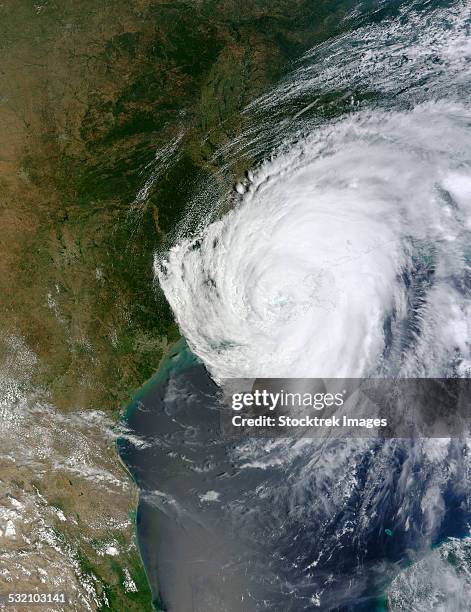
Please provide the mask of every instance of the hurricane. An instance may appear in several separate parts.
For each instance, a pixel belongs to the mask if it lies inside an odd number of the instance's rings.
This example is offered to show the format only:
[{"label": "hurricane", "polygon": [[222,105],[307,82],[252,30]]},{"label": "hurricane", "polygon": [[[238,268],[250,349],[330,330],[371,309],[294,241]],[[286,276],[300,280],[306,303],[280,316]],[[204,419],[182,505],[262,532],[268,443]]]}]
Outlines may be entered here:
[{"label": "hurricane", "polygon": [[[405,92],[397,96],[397,109],[378,101],[375,108],[356,103],[351,93],[351,111],[317,125],[304,125],[307,135],[284,147],[254,169],[250,169],[239,201],[229,213],[206,226],[199,234],[182,239],[166,256],[156,258],[156,272],[184,336],[215,377],[258,376],[325,377],[397,374],[416,376],[466,375],[470,366],[469,323],[470,318],[469,281],[471,214],[471,111],[458,93],[441,89],[447,75],[464,83],[469,67],[466,60],[463,27],[458,9],[436,12],[435,21],[452,30],[443,38],[436,22],[401,63],[412,63],[408,70],[390,59],[379,65],[371,46],[375,40],[380,46],[387,33],[373,38],[351,58],[347,36],[330,44],[340,61],[360,64],[358,70],[343,72],[344,88],[349,78],[370,87],[375,72],[388,92],[397,69]],[[416,78],[416,63],[425,63],[424,54],[433,55],[432,64],[439,68],[426,74],[428,97],[412,107],[406,80]],[[291,87],[282,86],[283,96],[298,96],[323,82],[322,74],[308,79],[305,69],[291,77]],[[398,32],[397,20],[383,26],[391,37]],[[364,43],[368,31],[356,34]],[[333,64],[326,48],[321,51]],[[336,65],[324,69],[330,75]]]},{"label": "hurricane", "polygon": [[[464,2],[359,3],[335,34],[308,51],[271,91],[245,108],[246,131],[218,151],[229,171],[237,158],[254,160],[233,188],[222,193],[203,183],[188,214],[204,202],[206,220],[190,230],[191,223],[183,223],[170,249],[155,255],[155,274],[186,341],[217,384],[229,378],[469,377],[471,370],[471,70],[470,3]],[[277,584],[284,597],[256,603],[252,609],[295,610],[378,610],[365,595],[373,582],[392,610],[456,610],[468,599],[470,569],[466,557],[471,509],[470,496],[469,431],[460,439],[397,440],[248,441],[231,446],[231,461],[241,473],[257,474],[258,487],[224,506],[224,520],[243,527],[264,550],[275,551],[285,568],[267,580]],[[449,550],[461,561],[453,564]]]}]

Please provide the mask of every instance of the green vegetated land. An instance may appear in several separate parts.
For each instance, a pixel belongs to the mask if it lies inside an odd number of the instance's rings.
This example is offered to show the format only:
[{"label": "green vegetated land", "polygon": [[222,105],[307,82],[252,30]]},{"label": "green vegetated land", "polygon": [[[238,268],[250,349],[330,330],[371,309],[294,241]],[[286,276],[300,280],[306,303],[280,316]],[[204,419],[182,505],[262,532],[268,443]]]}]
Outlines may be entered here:
[{"label": "green vegetated land", "polygon": [[[117,418],[135,390],[155,372],[164,352],[179,336],[168,307],[154,287],[152,265],[153,251],[163,244],[183,214],[197,179],[217,169],[210,161],[215,150],[243,129],[242,108],[269,88],[293,59],[325,34],[347,10],[345,3],[299,0],[203,0],[199,2],[140,0],[36,0],[5,0],[0,6],[0,126],[3,147],[0,156],[0,303],[3,333],[20,336],[37,357],[32,383],[59,411],[103,410]],[[150,607],[150,595],[135,546],[124,560],[139,591],[124,592],[121,559],[97,555],[92,536],[87,541],[87,522],[57,526],[58,535],[73,545],[83,575],[98,576],[104,596],[97,607],[116,610],[143,610]],[[59,476],[41,481],[41,494],[52,503],[58,500],[66,515],[107,511],[89,493],[81,496]],[[123,506],[134,504],[134,494],[128,494]],[[28,487],[28,472],[20,480],[20,487]],[[102,452],[111,456],[115,448],[108,444]],[[148,180],[149,192],[139,194]]]}]

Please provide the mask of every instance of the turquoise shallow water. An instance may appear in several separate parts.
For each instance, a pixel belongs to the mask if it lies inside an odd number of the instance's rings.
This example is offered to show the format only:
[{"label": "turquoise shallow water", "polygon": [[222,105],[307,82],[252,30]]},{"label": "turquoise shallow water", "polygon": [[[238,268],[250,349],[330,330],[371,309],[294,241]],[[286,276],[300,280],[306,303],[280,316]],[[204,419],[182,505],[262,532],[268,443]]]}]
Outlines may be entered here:
[{"label": "turquoise shallow water", "polygon": [[[234,452],[234,440],[221,439],[218,430],[216,388],[201,365],[182,341],[170,352],[161,369],[135,397],[127,414],[126,423],[134,437],[131,444],[123,438],[120,442],[121,456],[140,488],[137,529],[140,548],[154,596],[155,608],[182,611],[194,609],[207,612],[268,610],[282,612],[319,609],[312,599],[321,583],[330,583],[332,591],[324,593],[324,601],[343,602],[343,606],[320,608],[362,612],[377,612],[387,609],[385,591],[396,570],[408,564],[404,551],[406,533],[399,528],[392,537],[385,531],[394,523],[398,505],[393,502],[379,506],[382,516],[376,528],[365,533],[356,532],[361,541],[355,542],[355,537],[339,540],[339,534],[347,531],[354,515],[331,511],[332,528],[328,530],[318,524],[315,492],[306,481],[303,486],[306,497],[295,516],[289,509],[290,500],[300,493],[293,477],[309,456],[298,456],[288,470],[277,467],[247,469]],[[372,465],[366,460],[356,504],[373,493],[367,479]],[[302,570],[299,559],[309,567],[324,551],[332,555],[315,572]],[[215,503],[204,501],[212,490],[217,493]],[[241,593],[246,603],[239,608]]]},{"label": "turquoise shallow water", "polygon": [[170,349],[164,357],[155,375],[150,379],[136,392],[124,413],[122,419],[123,423],[127,423],[132,412],[138,407],[142,397],[154,387],[164,381],[173,373],[178,373],[186,369],[195,365],[198,361],[197,357],[191,352],[185,340],[181,337]]},{"label": "turquoise shallow water", "polygon": [[[165,383],[173,373],[183,372],[198,363],[197,359],[189,349],[184,339],[182,338],[174,344],[163,358],[159,368],[153,377],[146,382],[134,395],[130,403],[123,414],[121,421],[128,433],[135,434],[129,427],[129,423],[142,405],[143,400],[156,388]],[[143,534],[139,528],[140,519],[138,511],[136,525],[136,533],[145,568],[154,597],[153,605],[156,610],[164,610],[159,595],[159,577],[151,569],[143,551],[148,531]],[[118,437],[116,444],[119,456],[131,477],[136,483],[135,465],[130,463],[126,450],[126,437]]]},{"label": "turquoise shallow water", "polygon": [[[118,441],[120,453],[141,490],[137,526],[140,544],[156,603],[177,611],[228,612],[323,610],[341,612],[374,612],[385,607],[389,596],[391,609],[432,610],[442,601],[446,612],[468,608],[471,590],[465,571],[455,572],[446,559],[442,564],[434,548],[455,537],[465,568],[468,556],[462,545],[469,530],[470,504],[469,450],[463,439],[451,439],[445,447],[440,441],[396,439],[365,442],[346,440],[299,446],[289,441],[263,444],[221,439],[217,427],[217,388],[182,339],[168,354],[155,376],[135,395],[123,419],[132,436]],[[404,178],[440,150],[436,171],[449,169],[447,147],[459,157],[459,173],[470,170],[469,147],[459,145],[469,130],[467,105],[469,86],[466,21],[457,2],[377,2],[358,6],[350,31],[308,54],[290,77],[252,111],[253,131],[225,151],[236,159],[245,147],[259,157],[286,141],[312,133],[331,118],[362,111],[361,118],[348,133],[357,148],[359,130],[374,137],[373,155],[369,135],[357,149],[356,161],[343,159],[332,174],[334,187],[348,164],[353,177],[361,167],[365,180],[374,182],[394,163],[399,169],[380,193],[386,201],[404,191],[407,203],[436,169],[417,174],[410,190],[404,189]],[[437,255],[444,242],[441,235],[430,250],[417,241],[406,244],[417,249],[409,269],[389,282],[406,295],[405,322],[398,316],[402,311],[389,303],[378,329],[384,336],[382,359],[395,364],[408,355],[438,370],[442,359],[455,376],[469,346],[465,330],[457,340],[436,341],[456,313],[463,315],[471,290],[467,250],[462,257],[468,267],[448,266],[453,250],[445,245],[443,261]],[[215,311],[217,321],[201,334],[215,371],[226,353],[232,359],[236,349],[264,360],[263,334],[231,335],[230,323],[245,324],[248,318],[234,307],[250,303],[251,285],[242,287],[217,310],[224,288],[235,288],[243,275],[237,265],[219,278],[207,274],[207,262],[219,241],[208,241],[201,279],[190,266],[173,266],[182,291],[174,305],[190,307],[181,316],[182,327],[196,320],[193,337],[187,333],[193,347]],[[439,214],[449,206],[450,219],[460,210],[462,194],[448,181],[433,190]],[[457,307],[431,335],[422,324],[441,314],[450,296],[457,298]],[[377,143],[397,146],[397,153],[378,166]],[[253,228],[248,217],[241,230],[240,262],[248,256],[247,226]],[[190,306],[199,294],[211,299],[207,313],[199,305],[194,313]],[[361,336],[363,328],[352,317],[345,336]],[[400,163],[407,151],[418,151],[406,169]],[[384,125],[393,114],[399,129],[383,132]],[[196,241],[188,251],[196,261],[201,245]],[[339,138],[338,152],[345,149],[333,123],[327,127]],[[313,333],[300,341],[319,343],[319,334]],[[423,112],[429,119],[418,127],[418,116]],[[268,263],[268,241],[263,249],[263,263]],[[174,286],[167,286],[169,301],[175,298]],[[451,345],[451,363],[442,355]],[[289,208],[283,219],[291,219],[296,212]],[[282,251],[278,260],[293,262]],[[294,353],[305,363],[305,350]],[[348,290],[356,296],[359,283]],[[284,184],[293,166],[287,165]],[[258,259],[246,271],[257,269]],[[458,116],[459,130],[452,129]],[[445,281],[446,291],[437,291]]]}]

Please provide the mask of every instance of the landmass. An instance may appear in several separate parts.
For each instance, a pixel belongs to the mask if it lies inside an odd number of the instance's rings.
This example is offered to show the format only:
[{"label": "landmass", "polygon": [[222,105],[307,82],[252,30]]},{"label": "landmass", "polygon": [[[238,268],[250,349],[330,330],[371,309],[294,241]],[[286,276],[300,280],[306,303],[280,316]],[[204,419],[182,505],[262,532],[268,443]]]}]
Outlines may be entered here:
[{"label": "landmass", "polygon": [[0,158],[0,307],[1,429],[0,592],[63,591],[70,597],[70,610],[152,610],[150,592],[135,539],[136,488],[120,463],[115,445],[119,418],[134,392],[156,371],[164,353],[180,337],[167,304],[155,286],[152,268],[153,251],[165,244],[184,212],[197,177],[211,176],[219,164],[212,159],[215,150],[243,129],[243,107],[263,92],[301,52],[315,42],[349,8],[299,0],[186,2],[67,0],[5,0],[0,3],[0,132],[3,136]]}]

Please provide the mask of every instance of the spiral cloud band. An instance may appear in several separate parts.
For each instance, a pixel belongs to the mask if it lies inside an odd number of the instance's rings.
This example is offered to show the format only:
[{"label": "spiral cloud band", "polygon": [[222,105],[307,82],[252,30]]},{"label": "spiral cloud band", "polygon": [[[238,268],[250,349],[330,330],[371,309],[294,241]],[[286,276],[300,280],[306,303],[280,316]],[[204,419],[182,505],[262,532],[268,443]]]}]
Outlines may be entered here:
[{"label": "spiral cloud band", "polygon": [[[232,155],[266,159],[248,173],[246,184],[237,186],[236,206],[191,236],[182,233],[171,251],[155,256],[155,272],[186,340],[217,382],[233,377],[463,377],[471,375],[471,107],[471,47],[469,2],[373,2],[393,16],[363,19],[361,2],[352,17],[353,26],[309,51],[296,70],[246,110],[255,117],[246,133],[224,148],[223,160]],[[342,591],[356,570],[362,573],[360,558],[379,554],[381,536],[387,524],[395,549],[423,551],[449,533],[450,515],[458,508],[469,531],[469,439],[326,439],[300,441],[251,439],[230,447],[231,459],[238,470],[250,472],[244,499],[231,506],[243,508],[244,530],[249,516],[258,530],[269,514],[275,529],[262,537],[291,561],[288,590],[300,611],[303,593],[315,594],[315,605],[332,610],[355,597]],[[399,575],[389,587],[390,609],[402,609],[429,595],[421,610],[439,608],[445,592],[452,609],[460,609],[471,591],[468,567],[460,577],[441,559],[444,553],[435,552]],[[252,492],[252,470],[267,472],[265,485]],[[350,551],[353,559],[341,578],[330,580]],[[381,565],[379,574],[397,575],[398,567]],[[466,556],[469,543],[455,542],[452,546]],[[215,212],[219,210],[208,188],[206,201]],[[310,551],[300,551],[297,538],[300,533]]]},{"label": "spiral cloud band", "polygon": [[[468,375],[470,365],[471,143],[470,77],[469,6],[465,1],[424,13],[418,4],[406,2],[398,16],[339,35],[308,52],[303,65],[254,107],[265,110],[269,117],[255,121],[256,129],[246,138],[248,145],[260,152],[269,142],[285,142],[273,157],[248,174],[249,182],[236,207],[193,237],[184,237],[166,254],[155,258],[155,272],[187,341],[217,380],[227,377],[286,377],[425,376]],[[345,92],[337,97],[350,100],[347,111],[340,109],[336,118],[309,122],[305,111],[320,101],[323,92],[332,98],[333,92]],[[283,118],[283,103],[306,100],[309,104],[296,114],[298,131],[290,136],[290,123]],[[359,104],[363,92],[376,88],[376,102]]]},{"label": "spiral cloud band", "polygon": [[[468,377],[471,373],[471,72],[470,2],[379,2],[358,4],[339,34],[314,47],[275,88],[246,109],[246,131],[216,153],[225,164],[249,158],[257,161],[228,201],[214,196],[215,190],[205,184],[191,205],[203,202],[212,219],[192,234],[182,230],[170,251],[155,255],[155,272],[185,338],[217,383],[229,378]],[[293,606],[279,609],[333,609],[359,602],[365,607],[363,585],[381,574],[381,591],[387,581],[390,609],[446,609],[461,609],[469,599],[469,540],[454,540],[438,550],[429,548],[447,536],[469,532],[469,431],[462,429],[460,438],[313,438],[243,439],[226,449],[238,475],[248,484],[225,508],[240,515],[246,533],[258,534],[261,525],[267,526],[260,538],[263,559],[276,557],[293,561],[281,569]],[[412,560],[408,550],[423,558],[408,569],[399,569],[397,558]],[[463,572],[445,559],[448,549],[463,562]],[[253,488],[255,475],[263,483]],[[370,5],[379,10],[372,19]]]},{"label": "spiral cloud band", "polygon": [[287,153],[262,165],[238,207],[221,219],[209,225],[201,236],[180,242],[157,267],[159,279],[186,339],[217,379],[234,376],[275,377],[279,376],[306,377],[364,376],[385,368],[406,368],[407,374],[443,375],[450,362],[462,370],[469,367],[468,325],[470,304],[468,291],[464,284],[469,271],[469,242],[471,226],[471,134],[462,128],[471,122],[471,113],[457,104],[425,104],[409,112],[361,113],[326,126]]}]

